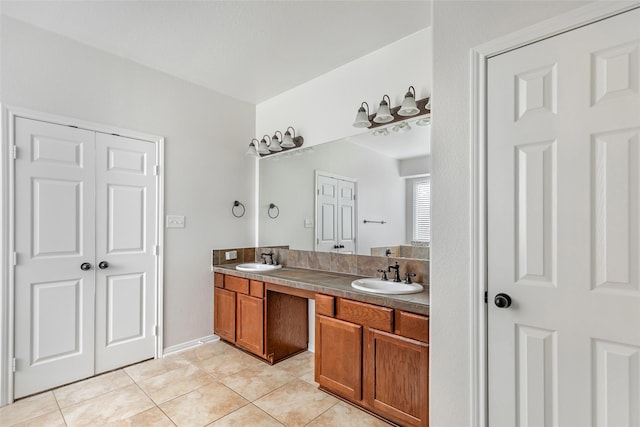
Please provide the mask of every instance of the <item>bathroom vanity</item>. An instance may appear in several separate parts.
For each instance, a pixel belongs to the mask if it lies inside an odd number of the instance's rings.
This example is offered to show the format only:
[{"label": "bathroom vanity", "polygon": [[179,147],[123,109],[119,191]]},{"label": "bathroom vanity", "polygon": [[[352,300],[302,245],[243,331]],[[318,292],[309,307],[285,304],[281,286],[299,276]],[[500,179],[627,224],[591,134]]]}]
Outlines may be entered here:
[{"label": "bathroom vanity", "polygon": [[315,380],[323,390],[357,405],[379,416],[401,425],[414,426],[428,426],[429,296],[427,291],[409,295],[376,295],[355,291],[350,283],[361,276],[323,271],[287,267],[269,272],[253,273],[238,271],[232,265],[214,266],[214,332],[224,340],[246,350],[272,364],[307,349],[308,335],[308,300],[315,300]]}]

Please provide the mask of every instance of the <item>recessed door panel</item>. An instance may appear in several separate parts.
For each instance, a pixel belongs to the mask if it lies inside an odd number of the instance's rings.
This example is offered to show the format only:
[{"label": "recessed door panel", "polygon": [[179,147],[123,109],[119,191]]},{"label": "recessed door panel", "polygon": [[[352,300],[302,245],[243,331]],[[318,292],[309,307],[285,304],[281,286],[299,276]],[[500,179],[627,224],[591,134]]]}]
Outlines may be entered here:
[{"label": "recessed door panel", "polygon": [[145,273],[134,273],[107,277],[107,347],[128,341],[137,339],[144,338],[145,328]]},{"label": "recessed door panel", "polygon": [[76,355],[81,352],[84,345],[82,337],[83,301],[81,279],[58,282],[38,283],[33,284],[31,293],[32,319],[31,324],[33,329],[31,333],[33,343],[31,364],[34,365],[55,359]]},{"label": "recessed door panel", "polygon": [[33,135],[31,151],[32,162],[45,163],[56,165],[75,167],[83,167],[82,148],[83,145],[81,141],[66,140],[53,138],[42,135]]},{"label": "recessed door panel", "polygon": [[32,231],[33,247],[32,251],[34,257],[53,257],[75,255],[80,255],[82,251],[81,247],[82,241],[83,208],[84,204],[82,182],[50,179],[33,178],[31,191],[32,195],[33,219]]},{"label": "recessed door panel", "polygon": [[141,187],[117,185],[108,185],[108,246],[107,253],[119,253],[144,252],[146,224],[145,207],[146,199],[145,188]]},{"label": "recessed door panel", "polygon": [[631,129],[623,131],[594,135],[592,146],[592,219],[594,242],[592,253],[593,259],[593,288],[602,291],[623,292],[637,295],[640,290],[640,254],[639,250],[640,240],[640,129]]},{"label": "recessed door panel", "polygon": [[147,159],[147,153],[125,149],[109,147],[108,150],[108,164],[107,166],[109,171],[139,174],[146,175]]}]

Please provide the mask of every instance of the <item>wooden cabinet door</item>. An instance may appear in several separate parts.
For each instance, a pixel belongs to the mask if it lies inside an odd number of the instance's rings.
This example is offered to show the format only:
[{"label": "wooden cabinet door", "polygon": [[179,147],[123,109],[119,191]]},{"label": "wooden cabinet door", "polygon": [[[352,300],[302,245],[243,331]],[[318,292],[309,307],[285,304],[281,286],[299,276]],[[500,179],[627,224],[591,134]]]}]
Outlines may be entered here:
[{"label": "wooden cabinet door", "polygon": [[358,402],[362,400],[362,326],[344,321],[323,316],[316,316],[316,342],[315,365],[315,380],[323,387],[344,397]]},{"label": "wooden cabinet door", "polygon": [[236,293],[234,292],[219,288],[214,288],[214,331],[219,337],[228,341],[235,342],[236,320]]},{"label": "wooden cabinet door", "polygon": [[365,402],[376,412],[387,418],[403,425],[422,426],[428,426],[428,344],[411,339],[372,329],[367,329],[367,344],[365,358]]},{"label": "wooden cabinet door", "polygon": [[237,312],[236,335],[236,344],[257,355],[262,356],[264,353],[264,310],[263,299],[254,297],[247,295],[237,294]]}]

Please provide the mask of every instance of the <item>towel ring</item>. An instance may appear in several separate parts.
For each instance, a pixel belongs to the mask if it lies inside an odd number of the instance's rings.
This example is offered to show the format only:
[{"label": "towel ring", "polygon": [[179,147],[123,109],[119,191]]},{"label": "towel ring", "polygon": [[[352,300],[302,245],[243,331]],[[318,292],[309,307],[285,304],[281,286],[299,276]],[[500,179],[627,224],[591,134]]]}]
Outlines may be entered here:
[{"label": "towel ring", "polygon": [[[232,208],[232,214],[237,218],[244,216],[245,212],[245,208],[243,204],[236,200],[237,201],[234,201]],[[236,208],[239,207],[242,209],[242,210],[240,214],[237,214],[236,212]]]},{"label": "towel ring", "polygon": [[[271,203],[269,206],[268,211],[268,216],[273,219],[277,218],[279,215],[279,209],[275,204]],[[275,210],[275,215],[272,215],[272,210]]]}]

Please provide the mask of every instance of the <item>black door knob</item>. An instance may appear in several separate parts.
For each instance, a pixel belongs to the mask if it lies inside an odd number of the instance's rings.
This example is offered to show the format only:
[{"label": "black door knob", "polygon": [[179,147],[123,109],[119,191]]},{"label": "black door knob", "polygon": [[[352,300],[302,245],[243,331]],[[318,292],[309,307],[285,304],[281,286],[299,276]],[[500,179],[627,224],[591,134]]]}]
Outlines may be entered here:
[{"label": "black door knob", "polygon": [[108,262],[104,261],[101,261],[98,265],[99,268],[101,269],[105,269],[109,267],[109,266]]},{"label": "black door knob", "polygon": [[509,295],[502,293],[500,293],[495,296],[494,302],[495,304],[498,308],[508,308],[512,303],[512,301]]},{"label": "black door knob", "polygon": [[81,270],[86,271],[90,270],[92,266],[90,263],[86,262],[85,262],[80,265]]}]

